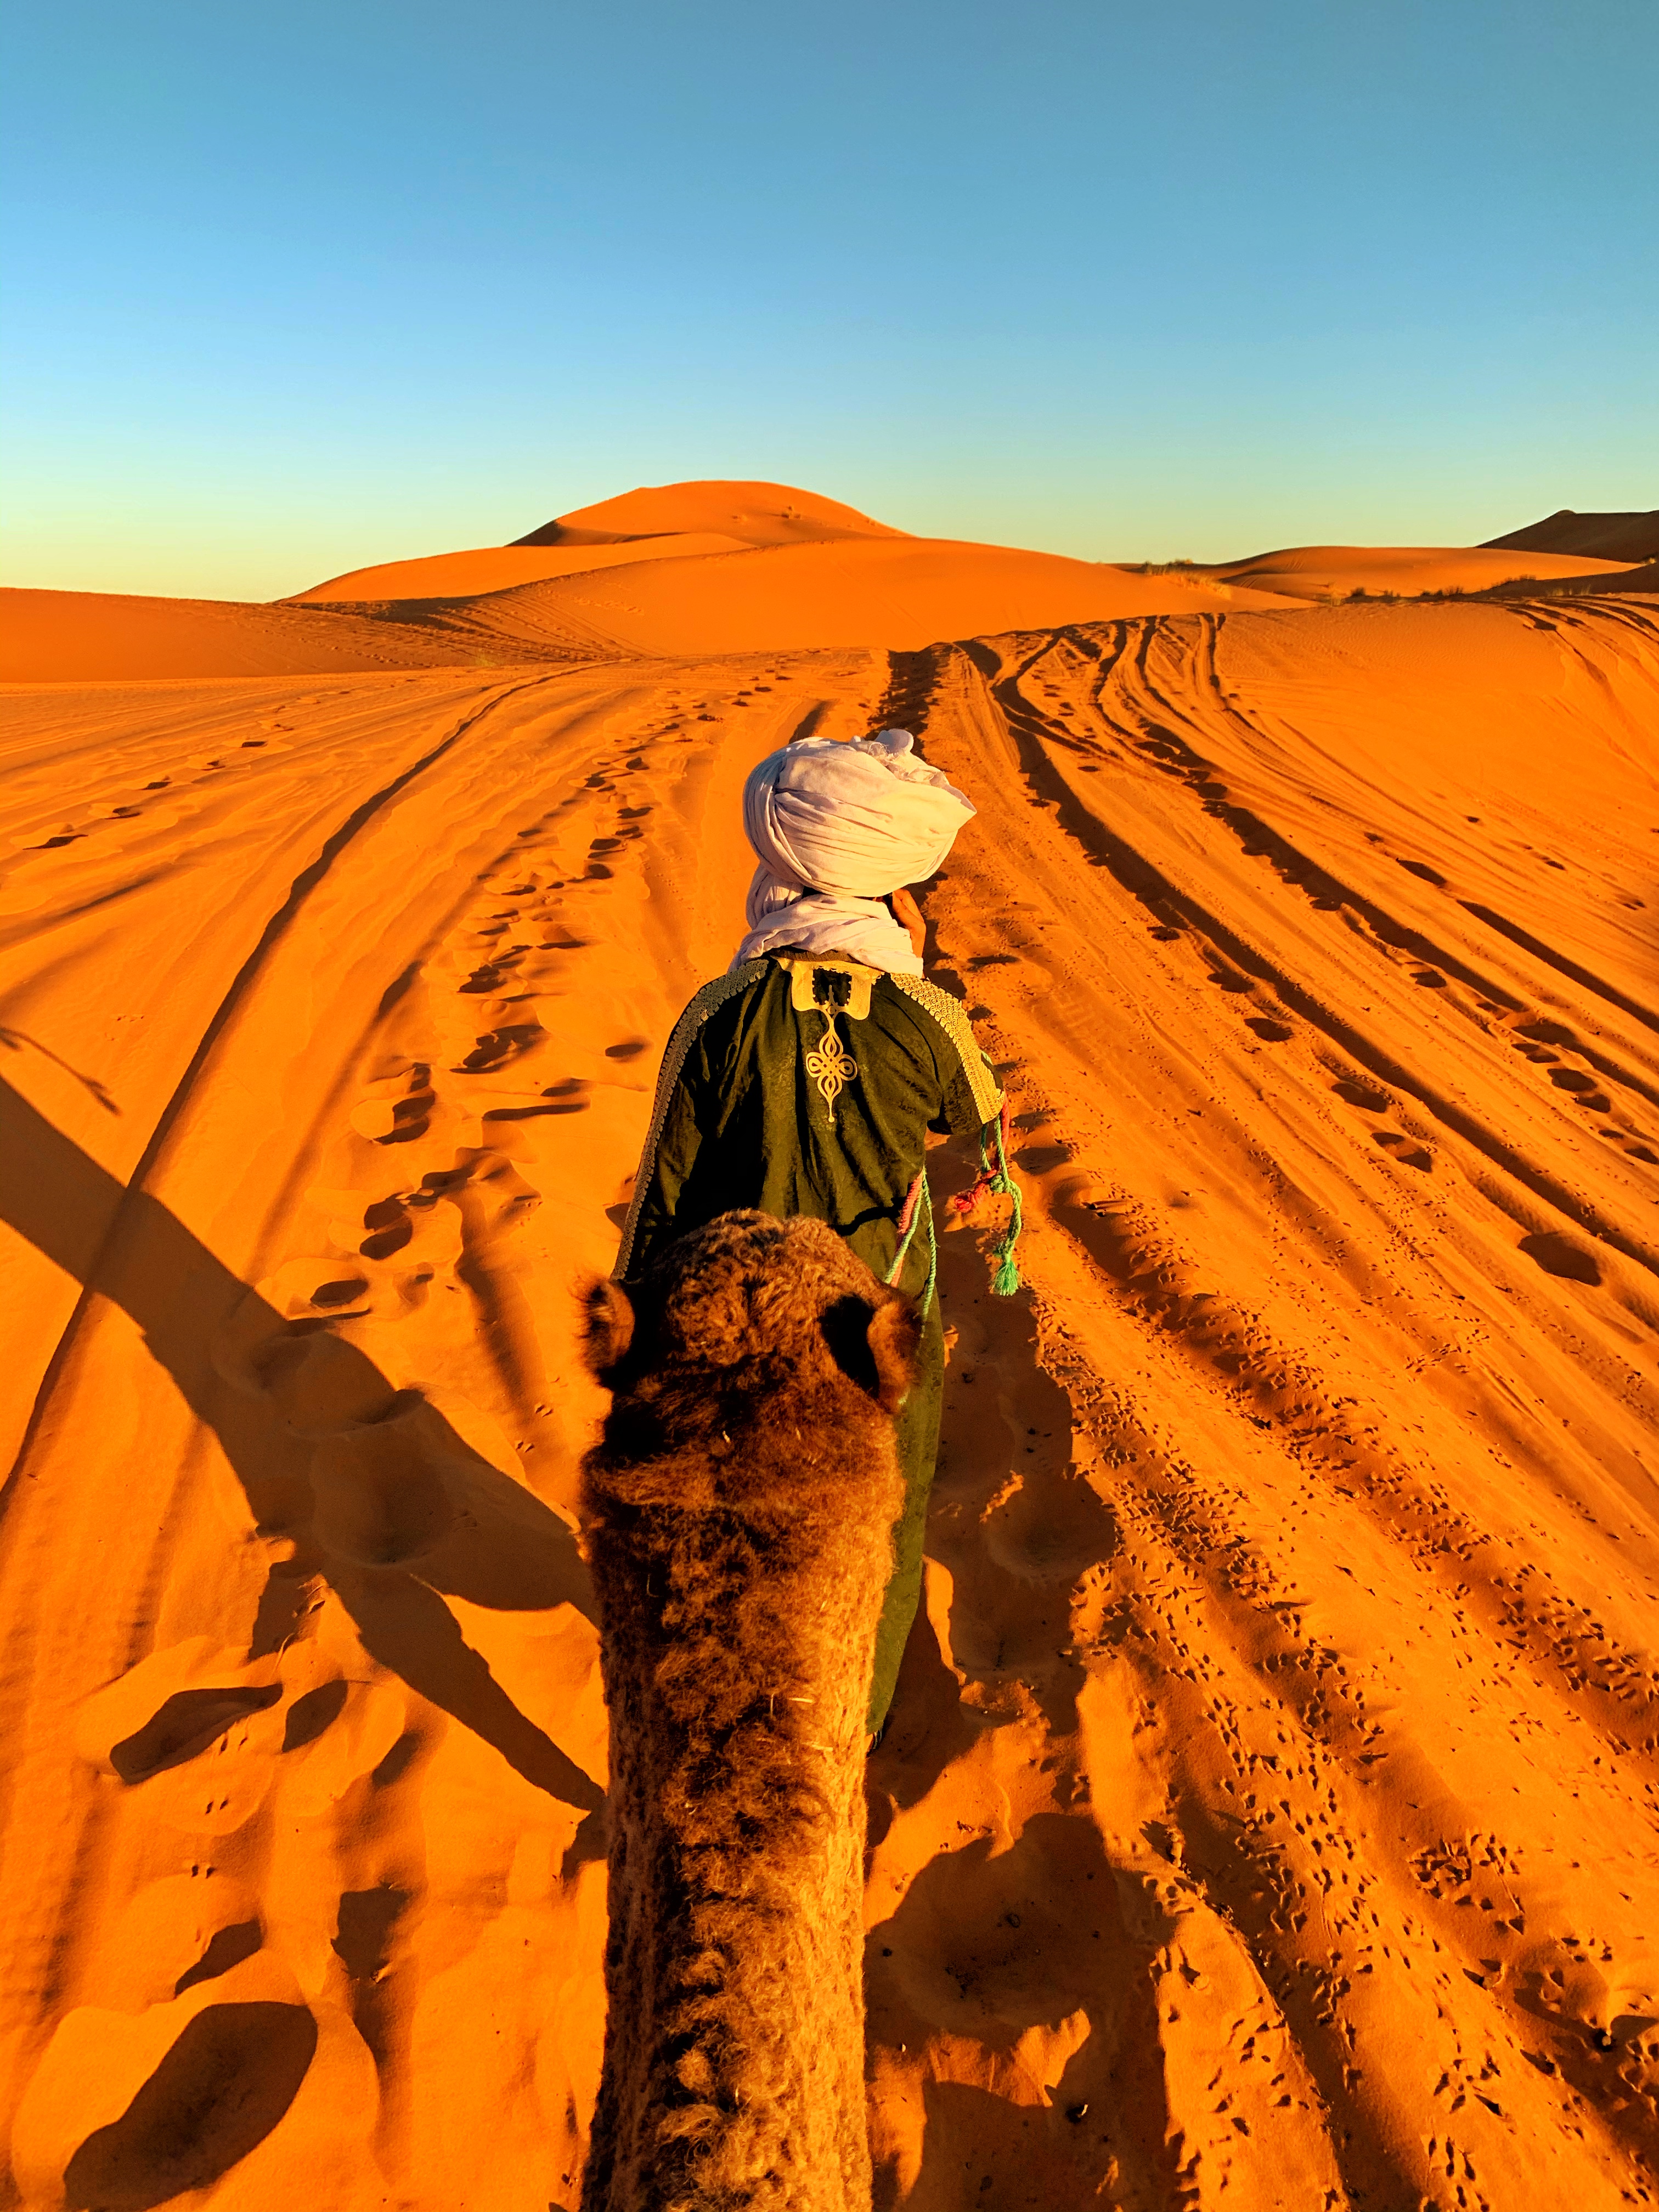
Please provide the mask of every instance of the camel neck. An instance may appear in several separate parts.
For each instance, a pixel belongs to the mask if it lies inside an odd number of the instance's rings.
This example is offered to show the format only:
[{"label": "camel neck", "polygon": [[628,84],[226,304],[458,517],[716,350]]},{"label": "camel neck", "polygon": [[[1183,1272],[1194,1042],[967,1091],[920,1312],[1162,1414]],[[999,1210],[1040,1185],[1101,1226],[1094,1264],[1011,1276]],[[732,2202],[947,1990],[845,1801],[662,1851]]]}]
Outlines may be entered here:
[{"label": "camel neck", "polygon": [[[749,2203],[719,2194],[715,2179],[788,2180],[787,2204],[801,2212],[868,2212],[870,2175],[865,2118],[861,1914],[865,1729],[874,1630],[888,1572],[898,1484],[892,1464],[873,1482],[842,1480],[822,1513],[802,1492],[802,1445],[739,1436],[730,1448],[747,1454],[750,1496],[790,1501],[790,1511],[696,1502],[693,1480],[676,1498],[610,1519],[592,1539],[612,1743],[608,2051],[583,2212],[668,2212],[694,2174],[698,2202]],[[779,1449],[775,1482],[752,1463],[767,1449]]]}]

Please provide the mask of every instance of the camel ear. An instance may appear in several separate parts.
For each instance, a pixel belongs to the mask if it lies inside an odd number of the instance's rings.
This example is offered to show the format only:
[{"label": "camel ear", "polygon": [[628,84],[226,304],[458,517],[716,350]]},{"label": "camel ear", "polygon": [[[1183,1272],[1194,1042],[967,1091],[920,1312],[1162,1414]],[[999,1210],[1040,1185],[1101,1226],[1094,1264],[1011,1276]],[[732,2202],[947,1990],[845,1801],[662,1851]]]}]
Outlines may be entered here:
[{"label": "camel ear", "polygon": [[594,1279],[581,1294],[583,1315],[583,1357],[589,1371],[601,1382],[620,1364],[631,1345],[635,1327],[635,1311],[627,1293],[620,1285],[606,1279]]},{"label": "camel ear", "polygon": [[866,1340],[878,1378],[877,1398],[885,1411],[896,1414],[915,1376],[924,1318],[920,1306],[910,1297],[896,1293],[876,1308],[870,1319]]}]

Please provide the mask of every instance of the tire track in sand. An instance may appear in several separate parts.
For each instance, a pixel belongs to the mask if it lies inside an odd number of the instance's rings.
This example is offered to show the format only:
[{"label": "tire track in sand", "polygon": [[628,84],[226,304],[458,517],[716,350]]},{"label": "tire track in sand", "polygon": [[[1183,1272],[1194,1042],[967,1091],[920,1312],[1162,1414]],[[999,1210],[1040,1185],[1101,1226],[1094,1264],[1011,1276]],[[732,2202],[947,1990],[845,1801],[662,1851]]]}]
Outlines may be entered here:
[{"label": "tire track in sand", "polygon": [[[1576,2128],[1593,2112],[1609,2175],[1652,2151],[1655,2067],[1639,2038],[1595,2026],[1642,1970],[1630,1930],[1588,1945],[1583,1923],[1608,1925],[1604,1889],[1563,1908],[1562,1861],[1545,1873],[1505,1837],[1504,1762],[1486,1746],[1480,1771],[1447,1759],[1461,1730],[1459,1698],[1422,1694],[1425,1666],[1520,1717],[1529,1706],[1516,1653],[1545,1692],[1532,1711],[1590,1721],[1600,1748],[1549,1781],[1564,1806],[1609,1755],[1621,1771],[1606,1805],[1614,1827],[1653,1790],[1656,1667],[1630,1629],[1644,1607],[1622,1571],[1622,1634],[1589,1598],[1584,1565],[1525,1527],[1540,1510],[1615,1537],[1628,1521],[1607,1481],[1555,1468],[1538,1407],[1500,1400],[1498,1483],[1521,1486],[1493,1527],[1491,1486],[1450,1485],[1432,1464],[1437,1430],[1457,1463],[1451,1419],[1503,1386],[1503,1358],[1475,1362],[1468,1316],[1449,1342],[1409,1290],[1335,1276],[1340,1322],[1298,1316],[1241,1273],[1243,1223],[1217,1222],[1206,1260],[1165,1231],[1218,1212],[1216,1171],[1134,1078],[1158,1135],[1104,1136],[1098,1070],[1117,1013],[1112,1079],[1149,1049],[1133,1015],[1143,988],[1124,926],[1139,908],[1147,949],[1200,933],[1216,905],[1128,846],[1129,909],[1104,907],[1055,850],[1073,828],[1056,757],[1081,775],[1144,729],[1087,729],[1088,690],[1126,659],[1122,625],[1101,641],[1073,634],[969,650],[1024,679],[1064,653],[1069,716],[1000,693],[995,722],[974,706],[975,672],[948,653],[895,673],[913,713],[928,681],[929,751],[980,797],[989,836],[953,859],[928,906],[941,945],[1010,1050],[1043,1070],[1017,1098],[1022,1124],[1060,1140],[1021,1152],[1066,1250],[1040,1237],[1032,1258],[1038,1355],[1071,1400],[1073,1460],[1119,1522],[1121,1549],[1073,1591],[1073,1649],[1087,1670],[1080,1739],[1038,1735],[1038,1758],[1088,1770],[1120,1881],[1152,1880],[1241,1942],[1318,2090],[1317,2106],[1352,2202],[1443,2189],[1449,2161],[1472,2202],[1519,2204],[1542,2185],[1516,2157],[1510,2129],[1547,2141],[1560,2124],[1549,2081],[1566,2082]],[[1305,1034],[1291,994],[1238,957],[1240,904],[1230,890],[1231,942],[1203,939],[1212,975],[1243,977],[1237,1051],[1283,1066],[1283,1041]],[[1376,1405],[1351,1395],[1377,1328],[1411,1330],[1455,1377],[1452,1405],[1405,1407],[1383,1380],[1401,1355],[1378,1346]],[[1467,1236],[1429,1178],[1407,1173],[1384,1194],[1421,1259]],[[1218,1070],[1189,1084],[1178,1052],[1152,1048],[1191,1099],[1194,1139],[1237,1157]],[[1194,1978],[1179,2003],[1231,2086],[1244,2013],[1218,2019]],[[1307,1073],[1386,1109],[1373,1077],[1315,1038]],[[1340,1251],[1335,1219],[1281,1180],[1292,1231]],[[998,757],[1034,766],[1035,811],[1014,816],[998,786]],[[1294,1067],[1257,1110],[1305,1145]],[[1460,2026],[1459,1983],[1492,1990],[1485,2049]],[[1642,1407],[1603,1349],[1601,1424]],[[1197,623],[1146,626],[1141,649],[1188,653]],[[1306,1593],[1330,1584],[1333,1553],[1354,1591],[1346,1621]],[[945,1603],[941,1648],[960,1673],[975,1642],[957,1633],[957,1601]],[[1225,2171],[1212,2138],[1187,2180],[1205,2198]],[[1441,1661],[1389,1659],[1401,1635],[1443,1648]],[[1125,1794],[1154,1814],[1138,1833],[1118,1802]],[[1160,1981],[1172,1960],[1149,1942],[1145,1972]],[[1523,1755],[1512,1769],[1534,1791],[1542,1779]],[[1013,1673],[1048,1704],[1030,1662]],[[1463,1304],[1482,1287],[1458,1268]],[[1171,726],[1166,673],[1157,719]]]}]

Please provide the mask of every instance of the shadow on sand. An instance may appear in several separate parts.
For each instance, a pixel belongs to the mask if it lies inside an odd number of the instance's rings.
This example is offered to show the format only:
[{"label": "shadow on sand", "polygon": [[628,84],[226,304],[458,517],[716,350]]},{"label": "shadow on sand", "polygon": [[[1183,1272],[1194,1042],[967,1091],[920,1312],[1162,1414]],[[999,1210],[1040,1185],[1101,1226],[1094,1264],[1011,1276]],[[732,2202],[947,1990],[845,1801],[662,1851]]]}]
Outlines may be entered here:
[{"label": "shadow on sand", "polygon": [[484,1461],[418,1392],[395,1389],[366,1355],[320,1320],[289,1321],[234,1275],[155,1197],[122,1186],[9,1086],[0,1081],[0,1218],[83,1286],[81,1304],[42,1383],[15,1473],[0,1504],[6,1522],[27,1515],[32,1448],[89,1301],[106,1298],[127,1313],[192,1412],[218,1438],[261,1534],[291,1538],[295,1553],[271,1569],[252,1630],[250,1660],[275,1651],[295,1630],[315,1577],[325,1577],[350,1614],[366,1651],[423,1698],[489,1743],[532,1784],[596,1818],[578,1838],[578,1858],[604,1849],[597,1828],[605,1794],[511,1699],[465,1639],[445,1594],[482,1607],[520,1612],[569,1603],[592,1617],[589,1578],[569,1528],[529,1492]]}]

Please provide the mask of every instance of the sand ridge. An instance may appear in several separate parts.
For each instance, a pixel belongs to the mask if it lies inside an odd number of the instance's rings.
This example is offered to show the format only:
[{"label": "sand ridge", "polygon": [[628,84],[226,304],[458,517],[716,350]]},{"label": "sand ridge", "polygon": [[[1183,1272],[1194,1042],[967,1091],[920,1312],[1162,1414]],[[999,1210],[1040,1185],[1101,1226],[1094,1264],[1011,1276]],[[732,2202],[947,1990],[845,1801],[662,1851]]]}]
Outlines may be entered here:
[{"label": "sand ridge", "polygon": [[684,532],[605,544],[540,545],[528,544],[473,549],[357,568],[293,594],[283,604],[297,605],[331,602],[385,604],[400,600],[473,597],[592,569],[626,565],[642,560],[659,560],[744,550],[744,540],[712,532]]},{"label": "sand ridge", "polygon": [[1201,568],[1196,573],[1307,601],[1390,594],[1403,598],[1446,592],[1469,595],[1510,585],[1561,578],[1577,580],[1608,579],[1608,588],[1620,588],[1612,580],[1628,567],[1622,561],[1544,551],[1530,551],[1525,558],[1492,549],[1396,547],[1308,546],[1279,550],[1237,561]]},{"label": "sand ridge", "polygon": [[763,481],[696,480],[658,487],[643,487],[552,520],[519,541],[519,544],[588,543],[696,532],[726,533],[753,547],[856,537],[897,538],[907,534],[843,504],[797,488]]},{"label": "sand ridge", "polygon": [[[1133,574],[1110,565],[1001,548],[890,536],[812,539],[754,548],[665,538],[569,550],[484,549],[357,573],[270,605],[10,589],[0,594],[0,680],[33,682],[295,673],[440,666],[508,667],[530,660],[561,662],[808,649],[843,645],[905,649],[1010,623],[1104,619],[1121,614],[1283,604],[1282,598],[1205,576]],[[336,589],[349,585],[373,596],[341,599]],[[431,596],[385,598],[380,592],[409,588]]]},{"label": "sand ridge", "polygon": [[[468,665],[486,648],[464,637],[445,637],[398,619],[398,611],[321,608],[0,587],[0,683],[76,682],[334,673]],[[519,640],[514,659],[579,658],[592,648],[548,625],[538,641]]]},{"label": "sand ridge", "polygon": [[[599,1404],[575,1357],[573,1280],[610,1264],[662,1041],[685,997],[729,959],[748,871],[736,802],[748,765],[789,736],[905,723],[981,808],[926,900],[933,971],[963,994],[1012,1094],[1030,1227],[1019,1297],[988,1297],[981,1224],[941,1224],[951,1358],[927,1597],[872,1784],[867,1958],[874,2137],[882,2206],[1613,2206],[1640,2201],[1659,2140],[1652,1802],[1659,1775],[1651,1341],[1659,1320],[1659,1063],[1650,915],[1659,630],[1650,602],[1608,599],[1133,612],[935,644],[15,689],[9,694],[0,943],[5,1324],[16,1382],[0,1553],[9,1692],[0,1848],[10,2161],[23,2203],[383,2205],[574,2206],[602,2025],[604,1714],[573,1511],[574,1464]],[[941,1194],[973,1169],[951,1146],[935,1154]]]}]

